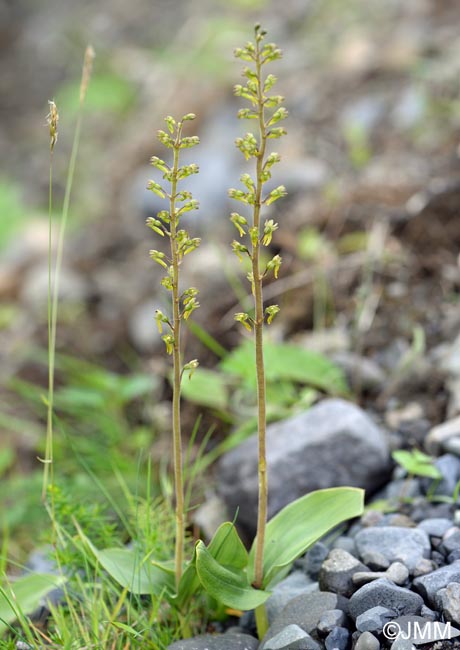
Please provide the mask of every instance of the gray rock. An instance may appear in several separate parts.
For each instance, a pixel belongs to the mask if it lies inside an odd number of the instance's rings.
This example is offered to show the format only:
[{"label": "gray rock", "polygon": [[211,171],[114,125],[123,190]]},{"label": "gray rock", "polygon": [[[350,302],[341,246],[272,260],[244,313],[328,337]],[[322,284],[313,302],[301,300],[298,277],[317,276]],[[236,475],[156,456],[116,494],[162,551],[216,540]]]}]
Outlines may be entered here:
[{"label": "gray rock", "polygon": [[460,585],[458,582],[448,583],[446,588],[441,590],[441,607],[446,620],[457,625],[460,625]]},{"label": "gray rock", "polygon": [[355,538],[355,543],[359,554],[362,559],[364,554],[370,551],[376,551],[380,553],[390,562],[399,561],[406,565],[409,570],[413,571],[420,559],[429,557],[431,548],[429,537],[425,531],[415,528],[407,528],[392,526],[382,526],[364,529],[357,534]]},{"label": "gray rock", "polygon": [[358,631],[363,632],[367,631],[381,633],[386,623],[394,619],[397,614],[394,610],[381,606],[375,606],[359,615],[356,619],[356,627]]},{"label": "gray rock", "polygon": [[419,577],[430,573],[436,569],[436,566],[433,561],[424,558],[418,562],[414,570],[413,575],[415,577]]},{"label": "gray rock", "polygon": [[423,530],[431,537],[442,537],[448,529],[452,527],[452,520],[445,518],[430,518],[422,521],[418,524],[418,528]]},{"label": "gray rock", "polygon": [[426,489],[429,489],[431,494],[452,496],[455,490],[457,484],[460,479],[460,459],[452,454],[444,454],[435,461],[434,465],[440,470],[442,477],[441,481],[438,482],[433,492],[431,492],[431,488],[433,481],[429,479],[423,479],[423,483],[427,486]]},{"label": "gray rock", "polygon": [[350,633],[348,629],[343,627],[336,627],[330,633],[325,640],[325,644],[326,650],[347,650],[349,645],[350,637]]},{"label": "gray rock", "polygon": [[257,639],[248,635],[242,634],[232,634],[204,635],[189,639],[177,641],[168,646],[168,650],[257,650],[259,644]]},{"label": "gray rock", "polygon": [[320,569],[323,562],[329,554],[329,549],[323,542],[318,542],[313,545],[305,555],[305,567],[310,577],[316,580],[318,579]]},{"label": "gray rock", "polygon": [[421,609],[420,613],[421,617],[429,621],[433,622],[437,620],[438,620],[439,616],[437,612],[424,605]]},{"label": "gray rock", "polygon": [[450,438],[460,436],[460,416],[458,416],[431,429],[425,441],[425,446],[428,452],[432,454],[438,454],[444,446],[446,441]]},{"label": "gray rock", "polygon": [[341,549],[347,552],[356,557],[357,553],[355,544],[353,539],[344,535],[340,535],[342,536],[337,537],[333,543],[331,548]]},{"label": "gray rock", "polygon": [[349,351],[342,351],[332,355],[332,360],[343,370],[352,386],[356,386],[367,391],[379,391],[385,383],[386,375],[378,364],[373,360]]},{"label": "gray rock", "polygon": [[[326,399],[306,412],[289,419],[270,425],[267,431],[267,459],[271,482],[269,506],[269,518],[288,503],[315,489],[344,485],[363,487],[371,492],[377,489],[387,477],[389,466],[389,449],[384,434],[359,407],[340,399]],[[252,436],[235,449],[224,455],[219,465],[218,488],[232,514],[239,506],[239,523],[249,531],[253,533],[256,520],[258,486],[257,471],[257,436]]]},{"label": "gray rock", "polygon": [[298,596],[289,602],[271,624],[263,640],[259,650],[265,650],[264,643],[278,634],[288,625],[298,625],[301,629],[310,634],[316,629],[319,621],[324,611],[341,608],[338,603],[342,601],[339,596],[335,594],[327,592],[317,592],[310,594],[302,595]]},{"label": "gray rock", "polygon": [[405,565],[399,562],[393,562],[385,572],[358,572],[353,575],[353,584],[358,587],[359,587],[367,583],[380,578],[386,578],[398,585],[403,585],[407,580],[409,576],[409,571]]},{"label": "gray rock", "polygon": [[378,571],[384,570],[385,571],[389,568],[390,564],[390,560],[381,553],[375,550],[371,549],[362,553],[361,557],[366,566],[373,570]]},{"label": "gray rock", "polygon": [[460,549],[460,531],[457,527],[453,527],[447,531],[443,538],[442,549],[447,555]]},{"label": "gray rock", "polygon": [[380,650],[380,644],[378,640],[374,635],[369,632],[363,632],[360,636],[353,650]]},{"label": "gray rock", "polygon": [[294,623],[287,626],[277,634],[266,641],[263,645],[263,650],[320,650],[319,644],[307,633]]},{"label": "gray rock", "polygon": [[460,634],[456,629],[439,622],[434,623],[420,616],[409,615],[396,618],[393,622],[400,631],[399,638],[408,640],[417,645],[431,643],[446,638],[454,638]]},{"label": "gray rock", "polygon": [[303,571],[295,571],[289,575],[275,586],[272,594],[265,604],[269,623],[271,623],[286,605],[294,598],[300,595],[312,592],[318,590],[318,583],[313,581],[307,577]]},{"label": "gray rock", "polygon": [[456,582],[460,582],[460,559],[458,561],[440,568],[430,573],[420,577],[417,577],[413,582],[413,588],[420,594],[421,594],[427,603],[432,606],[436,607],[436,595],[439,590],[445,588],[449,583]]},{"label": "gray rock", "polygon": [[351,595],[355,590],[355,586],[353,580],[353,576],[358,572],[367,572],[367,567],[357,559],[346,551],[339,549],[332,549],[328,557],[323,563],[319,575],[319,584],[321,590],[341,594],[345,596]]},{"label": "gray rock", "polygon": [[382,606],[394,609],[399,615],[412,614],[418,614],[424,603],[422,598],[417,594],[404,588],[395,585],[387,579],[379,579],[362,587],[354,593],[349,602],[349,613],[355,620],[361,614],[373,607]]},{"label": "gray rock", "polygon": [[320,634],[326,635],[330,633],[334,628],[339,627],[343,627],[345,623],[347,618],[345,614],[342,610],[338,609],[334,609],[326,611],[322,614],[317,626],[317,629]]}]

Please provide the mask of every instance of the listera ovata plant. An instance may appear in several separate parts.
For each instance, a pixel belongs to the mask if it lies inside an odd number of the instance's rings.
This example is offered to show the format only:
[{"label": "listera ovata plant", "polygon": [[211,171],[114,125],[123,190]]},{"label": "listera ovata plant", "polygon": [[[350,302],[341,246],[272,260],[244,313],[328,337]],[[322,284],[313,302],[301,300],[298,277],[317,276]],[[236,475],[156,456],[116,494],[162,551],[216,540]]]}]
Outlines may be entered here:
[{"label": "listera ovata plant", "polygon": [[258,515],[253,586],[261,589],[263,580],[263,560],[268,498],[268,484],[266,454],[266,395],[263,341],[264,321],[271,322],[279,310],[278,305],[271,305],[264,311],[262,286],[265,277],[272,273],[277,279],[282,257],[276,255],[261,269],[261,247],[269,245],[278,226],[272,219],[266,220],[262,226],[262,209],[286,195],[285,187],[281,185],[264,195],[263,187],[271,178],[271,168],[281,160],[277,152],[267,153],[268,139],[278,139],[286,133],[283,127],[276,125],[287,117],[288,112],[282,105],[284,98],[280,95],[268,95],[276,82],[276,77],[270,73],[263,79],[263,69],[265,65],[280,58],[283,53],[274,43],[264,43],[265,32],[256,24],[255,41],[235,50],[235,57],[251,63],[242,70],[247,84],[235,86],[235,94],[247,100],[251,107],[239,110],[238,117],[255,121],[257,125],[257,136],[250,132],[236,140],[236,144],[247,160],[255,159],[255,178],[246,172],[241,178],[246,190],[229,189],[229,197],[252,207],[252,223],[236,212],[231,215],[231,220],[241,236],[250,241],[247,245],[235,240],[231,246],[240,259],[245,255],[250,258],[251,270],[248,275],[254,299],[254,318],[247,313],[237,313],[234,318],[254,333],[257,386],[259,472]]},{"label": "listera ovata plant", "polygon": [[[199,170],[196,165],[179,166],[180,149],[198,144],[198,138],[182,136],[183,124],[194,117],[191,113],[178,122],[171,117],[166,118],[168,132],[159,131],[160,141],[174,152],[172,167],[155,156],[152,160],[170,186],[169,191],[153,180],[148,187],[162,198],[169,200],[169,209],[148,220],[148,224],[157,234],[170,239],[170,255],[154,249],[149,254],[167,272],[161,283],[172,294],[172,318],[158,311],[156,317],[168,353],[173,356],[173,423],[176,502],[176,550],[173,570],[168,562],[156,561],[147,550],[145,559],[134,549],[107,549],[100,552],[87,540],[101,565],[123,586],[133,592],[163,597],[185,617],[193,597],[204,592],[214,601],[237,610],[255,609],[259,638],[264,635],[267,625],[264,603],[270,595],[270,590],[288,571],[293,562],[314,543],[335,526],[363,512],[363,490],[345,487],[321,490],[308,494],[289,504],[267,522],[268,487],[266,453],[266,403],[263,352],[263,329],[265,320],[269,325],[280,309],[275,304],[264,309],[262,287],[264,279],[271,273],[277,278],[282,259],[277,254],[262,267],[261,248],[268,246],[278,225],[271,219],[262,220],[261,210],[286,194],[282,185],[264,194],[264,186],[270,178],[272,168],[280,159],[277,153],[267,151],[268,141],[282,136],[285,130],[277,124],[287,116],[281,96],[268,94],[277,80],[271,73],[264,77],[265,65],[281,57],[281,52],[275,44],[265,43],[265,32],[256,26],[255,41],[236,51],[236,56],[253,65],[244,69],[245,85],[236,85],[236,94],[250,101],[250,107],[239,111],[239,117],[254,120],[257,126],[257,135],[249,133],[235,142],[246,158],[255,160],[255,176],[242,175],[244,190],[230,189],[230,196],[250,207],[251,218],[232,212],[231,219],[242,238],[231,245],[238,256],[249,258],[251,269],[248,276],[254,297],[254,314],[238,313],[235,317],[244,327],[254,333],[257,386],[259,454],[259,494],[257,535],[248,553],[232,523],[226,522],[220,526],[209,543],[198,539],[191,558],[185,563],[183,555],[185,522],[180,421],[180,392],[182,375],[186,370],[193,372],[199,363],[195,360],[183,365],[180,337],[181,323],[198,307],[196,288],[179,291],[179,269],[184,256],[201,243],[179,227],[180,217],[199,206],[190,193],[178,189],[178,182]],[[185,637],[191,632],[187,624],[182,631]]]},{"label": "listera ovata plant", "polygon": [[159,130],[158,138],[162,144],[173,151],[172,167],[156,156],[152,157],[151,164],[163,173],[163,178],[169,185],[169,190],[153,180],[149,182],[148,189],[169,202],[169,210],[160,211],[156,218],[150,217],[146,223],[152,230],[164,237],[168,237],[170,242],[170,255],[157,250],[150,250],[150,257],[166,270],[166,274],[160,283],[171,294],[172,316],[168,317],[158,310],[155,317],[161,334],[166,327],[166,332],[162,337],[168,354],[173,356],[173,389],[172,420],[174,467],[176,532],[175,555],[175,569],[176,587],[178,587],[182,574],[184,560],[185,514],[180,403],[181,382],[184,371],[189,371],[191,377],[199,362],[195,359],[183,365],[181,342],[181,323],[188,318],[199,305],[197,300],[198,290],[192,287],[181,292],[179,285],[180,267],[184,256],[196,249],[200,243],[200,238],[191,238],[186,230],[180,228],[180,220],[183,215],[199,208],[198,203],[188,191],[178,189],[180,181],[199,171],[197,164],[179,165],[179,157],[181,149],[193,147],[199,143],[198,136],[182,136],[184,123],[195,119],[195,114],[189,113],[177,122],[171,115],[165,118],[167,131]]}]

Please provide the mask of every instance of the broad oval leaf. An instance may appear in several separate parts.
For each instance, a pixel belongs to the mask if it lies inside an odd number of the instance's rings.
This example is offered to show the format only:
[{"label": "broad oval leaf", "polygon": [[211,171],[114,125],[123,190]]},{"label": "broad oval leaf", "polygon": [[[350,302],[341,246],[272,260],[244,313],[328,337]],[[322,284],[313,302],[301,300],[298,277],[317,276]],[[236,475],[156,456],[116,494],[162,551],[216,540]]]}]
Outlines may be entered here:
[{"label": "broad oval leaf", "polygon": [[[351,518],[361,515],[363,511],[364,491],[358,488],[338,487],[312,492],[289,504],[284,508],[267,523],[266,531],[264,557],[263,586],[269,585],[275,577],[303,553],[315,542],[337,525]],[[249,563],[248,567],[249,579],[253,581],[256,539],[254,541],[249,556]]]},{"label": "broad oval leaf", "polygon": [[140,595],[151,594],[159,596],[165,593],[174,593],[174,571],[170,570],[168,566],[153,562],[148,558],[142,558],[138,550],[133,549],[111,548],[100,551],[91,545],[92,550],[97,560],[109,575],[124,588],[128,589],[131,593]]},{"label": "broad oval leaf", "polygon": [[182,381],[181,390],[184,397],[191,402],[218,410],[226,410],[228,402],[228,394],[225,377],[220,373],[202,368],[198,368],[193,374],[190,380],[186,375]]},{"label": "broad oval leaf", "polygon": [[219,526],[207,548],[212,557],[222,565],[234,569],[246,569],[248,562],[248,553],[236,530],[234,524],[230,522],[225,522]]},{"label": "broad oval leaf", "polygon": [[219,602],[234,609],[247,610],[253,609],[264,603],[271,596],[270,592],[255,589],[249,585],[246,573],[242,571],[233,571],[223,566],[216,560],[213,557],[206,547],[203,542],[199,541],[196,547],[196,567],[199,578],[204,588],[208,594]]},{"label": "broad oval leaf", "polygon": [[49,574],[44,574],[34,573],[22,577],[10,585],[0,587],[0,637],[8,628],[9,624],[13,623],[20,615],[32,613],[39,605],[41,600],[52,590],[63,585],[66,581],[66,577]]}]

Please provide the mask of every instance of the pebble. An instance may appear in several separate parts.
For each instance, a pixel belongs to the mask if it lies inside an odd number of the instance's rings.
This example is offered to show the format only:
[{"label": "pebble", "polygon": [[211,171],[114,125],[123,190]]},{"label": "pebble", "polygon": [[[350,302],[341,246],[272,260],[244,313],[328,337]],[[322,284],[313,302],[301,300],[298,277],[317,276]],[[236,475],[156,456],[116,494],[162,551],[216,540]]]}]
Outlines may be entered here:
[{"label": "pebble", "polygon": [[436,483],[434,490],[432,491],[433,480],[427,479],[423,479],[422,483],[426,485],[431,494],[447,496],[452,496],[455,490],[457,484],[460,479],[460,459],[452,454],[446,454],[436,459],[434,465],[441,471],[442,479]]},{"label": "pebble", "polygon": [[425,446],[428,452],[432,454],[437,454],[443,449],[446,441],[452,437],[460,437],[460,416],[458,416],[432,428],[425,440]]},{"label": "pebble", "polygon": [[417,564],[414,570],[413,575],[415,577],[419,577],[430,573],[436,568],[432,560],[430,560],[423,558]]},{"label": "pebble", "polygon": [[430,573],[420,577],[417,577],[413,582],[413,587],[418,593],[422,595],[426,602],[432,606],[436,606],[436,595],[439,590],[445,588],[449,584],[453,582],[460,582],[460,559],[452,564],[444,566]]},{"label": "pebble", "polygon": [[379,605],[388,607],[397,611],[401,614],[418,614],[424,603],[421,596],[405,588],[400,587],[394,584],[387,579],[383,578],[372,582],[362,587],[353,594],[349,602],[349,613],[355,619],[361,614],[372,608]]},{"label": "pebble", "polygon": [[457,581],[452,583],[448,584],[446,588],[441,590],[438,593],[443,614],[446,620],[456,625],[460,625],[460,585]]},{"label": "pebble", "polygon": [[242,634],[232,634],[204,635],[193,638],[177,641],[168,646],[168,650],[257,650],[259,643],[257,639],[248,635]]},{"label": "pebble", "polygon": [[347,552],[356,557],[357,553],[355,544],[353,538],[344,535],[340,535],[333,543],[331,548],[341,549]]},{"label": "pebble", "polygon": [[377,638],[371,633],[366,631],[361,634],[358,639],[355,646],[354,645],[354,650],[380,650],[380,644]]},{"label": "pebble", "polygon": [[260,650],[263,650],[263,643],[280,632],[288,625],[294,624],[300,626],[306,633],[311,634],[315,630],[324,611],[335,609],[344,609],[340,605],[343,601],[339,595],[333,593],[319,591],[314,593],[298,596],[289,602],[271,624],[264,638]]},{"label": "pebble", "polygon": [[456,527],[452,527],[447,531],[443,537],[442,544],[442,549],[447,555],[455,551],[460,551],[460,530]]},{"label": "pebble", "polygon": [[353,584],[359,587],[367,583],[380,578],[386,578],[398,585],[403,585],[407,580],[409,576],[409,571],[405,565],[400,562],[393,562],[385,572],[358,572],[353,575]]},{"label": "pebble", "polygon": [[350,634],[349,630],[347,628],[339,626],[334,628],[330,633],[325,640],[325,644],[326,650],[347,650],[348,646],[349,646]]},{"label": "pebble", "polygon": [[418,562],[423,558],[429,557],[431,547],[429,538],[425,531],[415,528],[410,528],[395,526],[380,526],[371,528],[364,529],[357,534],[355,538],[355,543],[360,557],[364,560],[363,554],[370,551],[376,551],[380,553],[390,562],[399,561],[405,564],[410,571],[414,570]]},{"label": "pebble", "polygon": [[345,624],[347,618],[345,614],[342,610],[338,609],[335,609],[326,611],[322,614],[320,619],[317,625],[317,629],[319,633],[323,634],[324,636],[332,632],[335,627],[343,627]]},{"label": "pebble", "polygon": [[371,608],[359,615],[356,619],[356,627],[358,631],[363,632],[367,631],[372,632],[380,633],[387,622],[392,621],[397,615],[397,611],[381,606],[377,606]]},{"label": "pebble", "polygon": [[420,613],[421,617],[430,621],[433,622],[438,620],[439,616],[437,612],[431,609],[425,605],[423,605]]},{"label": "pebble", "polygon": [[319,575],[319,584],[321,590],[341,594],[345,596],[351,595],[355,590],[353,579],[354,574],[358,572],[367,572],[368,568],[348,552],[340,549],[332,549],[327,558],[323,563]]},{"label": "pebble", "polygon": [[378,571],[388,569],[390,565],[390,561],[381,553],[377,551],[370,549],[372,550],[363,551],[360,555],[363,561],[370,569]]},{"label": "pebble", "polygon": [[307,572],[314,581],[318,579],[320,569],[323,562],[327,557],[329,553],[329,549],[323,542],[318,542],[313,545],[305,555],[305,567]]},{"label": "pebble", "polygon": [[423,530],[431,537],[443,537],[447,530],[452,527],[452,520],[445,518],[429,518],[422,521],[418,524],[418,528]]},{"label": "pebble", "polygon": [[317,590],[318,584],[310,579],[303,571],[297,570],[290,574],[275,586],[272,594],[265,604],[269,623],[271,623],[286,605],[294,598],[302,594]]},{"label": "pebble", "polygon": [[263,644],[261,650],[320,650],[319,644],[307,633],[295,624],[290,624]]}]

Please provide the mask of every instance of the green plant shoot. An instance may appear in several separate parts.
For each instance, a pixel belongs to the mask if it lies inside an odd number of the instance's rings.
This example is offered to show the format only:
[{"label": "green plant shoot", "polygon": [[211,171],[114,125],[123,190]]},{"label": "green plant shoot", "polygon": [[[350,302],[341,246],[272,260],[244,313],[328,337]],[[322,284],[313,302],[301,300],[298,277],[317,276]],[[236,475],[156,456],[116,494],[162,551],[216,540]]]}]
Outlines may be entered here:
[{"label": "green plant shoot", "polygon": [[255,178],[246,173],[240,177],[245,190],[229,189],[229,197],[251,207],[252,223],[239,213],[232,213],[231,219],[241,238],[245,237],[247,245],[235,240],[231,246],[240,260],[245,256],[249,256],[252,271],[248,274],[254,299],[254,319],[247,313],[237,313],[234,318],[248,330],[254,332],[257,383],[258,437],[259,460],[258,464],[259,480],[257,543],[255,555],[254,587],[261,588],[263,580],[263,560],[268,498],[268,484],[266,454],[266,389],[263,344],[263,331],[265,318],[269,325],[279,311],[278,305],[270,305],[264,312],[262,287],[264,278],[271,273],[277,278],[282,258],[277,254],[261,269],[260,251],[262,246],[268,247],[279,224],[270,219],[262,223],[261,209],[268,206],[286,194],[285,186],[280,186],[263,195],[263,187],[271,178],[271,167],[280,161],[280,156],[274,152],[267,154],[268,139],[276,139],[285,134],[284,128],[276,125],[287,117],[287,110],[281,106],[284,100],[282,96],[268,94],[276,82],[276,78],[273,74],[263,75],[263,66],[282,57],[281,51],[274,43],[264,43],[265,33],[257,24],[255,30],[255,43],[249,42],[245,47],[234,50],[236,57],[253,65],[243,68],[243,75],[246,79],[245,85],[235,85],[235,94],[247,100],[250,106],[239,111],[238,118],[256,120],[258,134],[249,133],[236,140],[236,145],[247,159],[255,159]]},{"label": "green plant shoot", "polygon": [[179,288],[179,277],[180,267],[184,256],[196,249],[200,243],[200,238],[191,238],[186,230],[179,228],[181,216],[198,208],[198,203],[188,191],[179,191],[178,186],[180,181],[199,171],[197,164],[179,166],[179,154],[182,149],[192,147],[199,143],[198,136],[182,136],[184,123],[195,119],[195,115],[191,113],[186,115],[178,123],[171,115],[165,118],[168,131],[158,130],[158,139],[165,147],[172,149],[173,157],[172,167],[155,155],[151,160],[151,164],[163,173],[163,178],[169,185],[169,191],[153,180],[149,182],[148,189],[160,197],[169,201],[169,210],[163,210],[158,213],[156,218],[150,217],[146,224],[161,237],[168,236],[170,243],[170,255],[158,250],[150,250],[150,257],[167,271],[161,282],[162,286],[171,293],[172,317],[167,316],[158,310],[155,316],[160,334],[166,329],[166,333],[162,337],[168,354],[173,356],[173,413],[172,417],[176,521],[175,570],[176,588],[182,577],[185,533],[184,488],[180,410],[180,396],[182,375],[186,371],[193,373],[199,362],[195,359],[183,365],[181,343],[181,323],[188,318],[199,305],[197,300],[198,290],[192,287],[181,292]]}]

